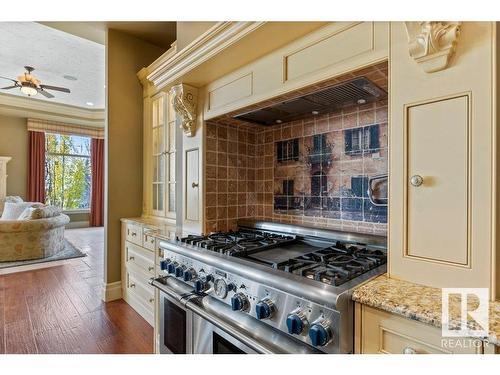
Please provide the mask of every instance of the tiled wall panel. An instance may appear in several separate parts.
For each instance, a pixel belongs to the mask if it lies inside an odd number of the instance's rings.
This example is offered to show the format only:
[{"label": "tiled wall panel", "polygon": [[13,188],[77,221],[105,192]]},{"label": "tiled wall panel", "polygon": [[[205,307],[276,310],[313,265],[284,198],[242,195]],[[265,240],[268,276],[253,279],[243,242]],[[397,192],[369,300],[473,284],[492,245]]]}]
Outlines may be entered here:
[{"label": "tiled wall panel", "polygon": [[[388,158],[387,141],[387,100],[351,107],[298,121],[266,127],[246,123],[226,117],[207,123],[206,186],[206,232],[234,229],[238,218],[251,218],[317,226],[368,233],[387,234],[387,208],[374,206],[367,197],[367,177],[387,173]],[[387,71],[385,63],[361,72],[387,90]],[[386,183],[378,185],[377,193],[383,197],[386,193]]]}]

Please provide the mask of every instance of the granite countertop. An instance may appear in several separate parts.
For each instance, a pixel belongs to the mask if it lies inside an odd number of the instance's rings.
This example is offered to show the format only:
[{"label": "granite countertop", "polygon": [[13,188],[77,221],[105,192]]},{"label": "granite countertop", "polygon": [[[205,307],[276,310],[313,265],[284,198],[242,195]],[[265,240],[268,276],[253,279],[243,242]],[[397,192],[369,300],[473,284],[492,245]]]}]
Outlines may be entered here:
[{"label": "granite countertop", "polygon": [[[441,327],[441,297],[442,293],[440,288],[428,287],[401,280],[389,278],[384,274],[362,285],[354,290],[352,295],[352,299],[357,302],[414,320],[433,325],[437,327]],[[500,301],[489,302],[489,336],[487,339],[490,343],[500,346]],[[460,301],[457,299],[450,298],[450,327],[458,327],[460,324]],[[476,328],[478,324],[473,321],[469,321],[469,328]],[[468,301],[472,304],[476,301]]]}]

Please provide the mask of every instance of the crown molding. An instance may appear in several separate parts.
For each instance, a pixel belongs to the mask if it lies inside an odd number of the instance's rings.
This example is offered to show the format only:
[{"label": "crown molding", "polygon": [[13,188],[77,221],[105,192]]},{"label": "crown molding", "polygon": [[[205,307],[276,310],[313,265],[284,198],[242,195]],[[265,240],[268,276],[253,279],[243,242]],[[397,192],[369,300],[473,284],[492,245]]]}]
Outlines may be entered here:
[{"label": "crown molding", "polygon": [[28,118],[28,117],[41,119],[96,127],[104,127],[106,115],[105,109],[89,109],[73,106],[52,102],[50,102],[24,97],[0,93],[0,114],[16,117]]},{"label": "crown molding", "polygon": [[460,31],[461,22],[445,22],[424,21],[420,22],[405,22],[408,38],[410,56],[419,64],[426,73],[436,72],[445,69],[448,65],[451,58],[454,53]]},{"label": "crown molding", "polygon": [[213,57],[219,53],[266,23],[267,22],[219,22],[183,49],[173,54],[168,51],[147,68],[150,73],[146,78],[152,82],[157,89],[161,89],[166,86],[173,83],[187,73]]}]

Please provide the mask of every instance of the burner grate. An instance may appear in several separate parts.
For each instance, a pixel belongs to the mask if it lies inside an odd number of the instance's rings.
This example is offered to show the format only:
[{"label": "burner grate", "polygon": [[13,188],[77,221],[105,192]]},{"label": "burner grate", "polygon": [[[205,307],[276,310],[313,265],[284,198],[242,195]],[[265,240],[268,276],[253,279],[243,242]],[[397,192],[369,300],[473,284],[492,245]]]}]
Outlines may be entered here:
[{"label": "burner grate", "polygon": [[[294,274],[331,285],[338,286],[358,276],[387,262],[386,252],[363,245],[338,241],[330,246],[277,263],[265,263],[275,269]],[[244,258],[263,263],[251,257],[252,254],[275,247],[282,246],[298,241],[295,236],[282,235],[268,232],[239,230],[241,231],[216,232],[206,236],[190,235],[181,239],[181,242],[229,256]]]},{"label": "burner grate", "polygon": [[232,256],[243,257],[267,249],[285,244],[291,243],[295,240],[295,236],[278,234],[266,232],[228,231],[230,232],[217,232],[204,236],[189,235],[181,239],[181,242],[192,245],[223,254]]},{"label": "burner grate", "polygon": [[374,268],[386,263],[387,259],[386,254],[379,250],[371,249],[357,245],[348,245],[337,242],[335,245],[288,260],[288,261],[273,265],[274,268],[287,272],[296,274],[331,285],[338,286]]}]

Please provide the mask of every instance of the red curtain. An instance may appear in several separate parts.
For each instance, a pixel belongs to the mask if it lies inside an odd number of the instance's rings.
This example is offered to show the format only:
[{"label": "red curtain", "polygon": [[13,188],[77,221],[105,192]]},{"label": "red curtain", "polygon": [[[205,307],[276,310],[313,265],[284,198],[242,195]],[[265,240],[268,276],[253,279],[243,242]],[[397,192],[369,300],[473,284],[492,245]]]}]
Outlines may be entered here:
[{"label": "red curtain", "polygon": [[29,131],[29,146],[28,169],[27,201],[45,203],[45,132]]},{"label": "red curtain", "polygon": [[103,226],[104,222],[104,139],[91,138],[91,171],[92,175],[91,182],[92,180],[91,193],[90,226]]}]

